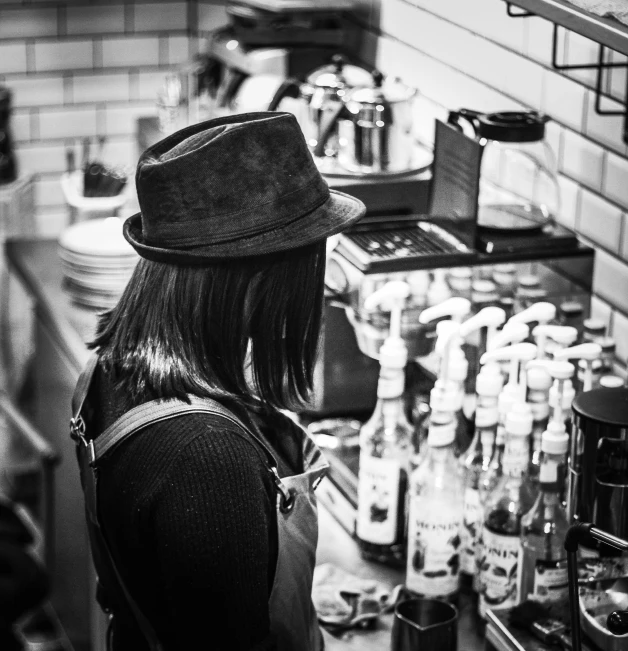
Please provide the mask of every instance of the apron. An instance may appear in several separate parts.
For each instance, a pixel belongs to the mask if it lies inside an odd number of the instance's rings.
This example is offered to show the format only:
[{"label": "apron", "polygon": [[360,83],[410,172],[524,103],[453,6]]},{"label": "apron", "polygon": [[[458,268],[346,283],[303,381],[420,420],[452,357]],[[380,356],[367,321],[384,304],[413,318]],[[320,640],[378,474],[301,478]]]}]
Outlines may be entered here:
[{"label": "apron", "polygon": [[[269,601],[270,628],[276,637],[278,651],[322,651],[325,647],[311,596],[318,532],[317,506],[314,490],[327,472],[328,465],[320,451],[303,430],[286,416],[280,415],[293,436],[291,444],[299,447],[303,464],[294,475],[280,478],[277,472],[277,463],[268,446],[230,411],[214,400],[189,396],[191,404],[176,400],[155,400],[130,410],[94,439],[88,435],[82,412],[97,363],[97,356],[93,355],[79,379],[72,402],[71,436],[75,441],[84,494],[90,543],[99,581],[100,597],[106,597],[107,590],[122,595],[152,651],[164,651],[154,630],[128,591],[111,555],[104,532],[98,519],[98,464],[123,441],[150,424],[188,413],[208,413],[221,420],[238,426],[243,436],[262,453],[274,480],[277,496],[278,553],[274,580]],[[99,598],[99,602],[110,615],[105,599]]]}]

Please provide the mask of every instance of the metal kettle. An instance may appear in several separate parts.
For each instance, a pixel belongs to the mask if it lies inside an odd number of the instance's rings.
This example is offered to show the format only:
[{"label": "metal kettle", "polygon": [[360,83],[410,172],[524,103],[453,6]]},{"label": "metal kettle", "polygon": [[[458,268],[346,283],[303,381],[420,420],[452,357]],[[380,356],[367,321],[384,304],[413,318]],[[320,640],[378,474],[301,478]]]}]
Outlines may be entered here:
[{"label": "metal kettle", "polygon": [[321,132],[325,125],[331,124],[329,116],[336,113],[347,93],[354,89],[372,84],[372,78],[368,70],[348,63],[343,55],[338,54],[333,57],[331,63],[309,73],[304,83],[292,78],[288,79],[278,88],[268,106],[269,111],[275,111],[282,100],[287,97],[300,100],[300,107],[295,113],[310,148],[317,156],[335,158],[339,152],[338,131],[335,126],[327,131],[323,141],[321,137]]},{"label": "metal kettle", "polygon": [[401,173],[412,169],[414,149],[414,141],[412,133],[412,100],[418,90],[405,85],[398,78],[385,78],[381,72],[374,70],[371,74],[371,84],[367,87],[353,89],[342,97],[343,103],[331,116],[329,121],[322,129],[320,141],[314,151],[315,155],[320,155],[326,139],[337,125],[339,140],[338,161],[341,167],[350,172],[358,174],[383,173]]}]

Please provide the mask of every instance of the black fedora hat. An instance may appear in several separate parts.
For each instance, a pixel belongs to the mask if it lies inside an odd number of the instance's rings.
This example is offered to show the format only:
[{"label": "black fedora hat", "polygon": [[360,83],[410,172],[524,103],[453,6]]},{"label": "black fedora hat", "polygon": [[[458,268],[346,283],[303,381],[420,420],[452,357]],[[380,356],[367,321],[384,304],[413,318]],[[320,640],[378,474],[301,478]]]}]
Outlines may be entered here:
[{"label": "black fedora hat", "polygon": [[290,113],[261,112],[228,116],[199,123],[173,133],[147,149],[141,156],[136,170],[136,185],[141,212],[129,217],[124,224],[124,236],[141,256],[150,260],[182,264],[194,264],[284,251],[315,242],[341,231],[364,215],[366,206],[358,199],[329,188],[316,167],[295,117]]}]

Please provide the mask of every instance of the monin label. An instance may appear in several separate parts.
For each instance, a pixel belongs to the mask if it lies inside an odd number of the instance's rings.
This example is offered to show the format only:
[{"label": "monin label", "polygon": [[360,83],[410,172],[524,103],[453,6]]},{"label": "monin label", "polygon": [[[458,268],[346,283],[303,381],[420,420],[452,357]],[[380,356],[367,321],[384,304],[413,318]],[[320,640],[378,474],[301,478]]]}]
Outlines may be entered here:
[{"label": "monin label", "polygon": [[517,604],[517,577],[518,559],[520,551],[520,541],[518,535],[502,535],[494,533],[485,526],[482,533],[481,557],[478,562],[479,572],[479,611],[481,616],[485,617],[486,609],[511,607]]}]

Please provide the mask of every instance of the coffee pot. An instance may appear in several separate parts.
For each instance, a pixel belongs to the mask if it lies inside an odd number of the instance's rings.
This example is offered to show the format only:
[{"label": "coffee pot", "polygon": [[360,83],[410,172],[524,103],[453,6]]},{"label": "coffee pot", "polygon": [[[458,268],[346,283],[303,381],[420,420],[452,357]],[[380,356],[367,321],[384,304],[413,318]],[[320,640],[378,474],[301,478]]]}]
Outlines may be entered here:
[{"label": "coffee pot", "polygon": [[[300,100],[300,108],[294,111],[309,145],[319,158],[336,158],[339,152],[339,136],[337,126],[329,117],[335,115],[347,93],[353,89],[373,84],[371,75],[366,69],[348,63],[346,57],[339,54],[333,56],[330,64],[318,68],[308,74],[304,83],[294,78],[288,79],[277,89],[268,106],[269,111],[275,111],[284,98],[288,97]],[[323,141],[321,134],[324,125],[329,125]]]},{"label": "coffee pot", "polygon": [[556,159],[551,148],[545,139],[545,125],[549,118],[534,111],[508,111],[486,114],[468,109],[461,109],[449,113],[448,122],[463,131],[471,131],[470,135],[483,144],[480,174],[477,224],[479,230],[498,233],[509,232],[533,233],[552,225],[560,209]]}]

